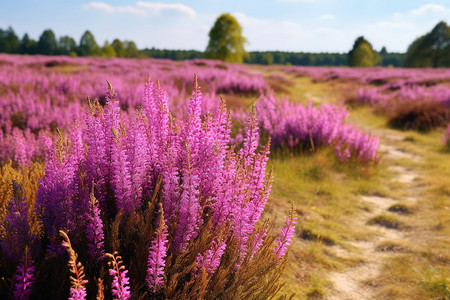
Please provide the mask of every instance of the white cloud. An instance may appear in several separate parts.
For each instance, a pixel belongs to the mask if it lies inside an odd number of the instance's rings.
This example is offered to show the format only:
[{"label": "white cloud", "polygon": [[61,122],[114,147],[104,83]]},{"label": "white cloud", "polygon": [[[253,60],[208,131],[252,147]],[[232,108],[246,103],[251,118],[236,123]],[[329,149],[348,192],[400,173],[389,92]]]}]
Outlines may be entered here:
[{"label": "white cloud", "polygon": [[180,3],[169,4],[157,2],[150,2],[138,1],[136,5],[140,8],[145,9],[150,12],[154,14],[174,13],[187,16],[190,17],[195,17],[196,13],[195,12],[192,8]]},{"label": "white cloud", "polygon": [[399,18],[403,16],[403,14],[398,12],[396,12],[392,15],[396,18]]},{"label": "white cloud", "polygon": [[92,2],[88,4],[83,4],[82,7],[85,10],[93,10],[109,12],[114,12],[114,8],[108,4],[107,3],[99,2]]},{"label": "white cloud", "polygon": [[336,18],[331,14],[324,14],[320,16],[319,15],[319,20],[330,21],[334,20]]},{"label": "white cloud", "polygon": [[114,7],[106,3],[102,2],[92,2],[88,4],[83,4],[81,8],[88,11],[92,10],[97,11],[101,11],[111,13],[126,13],[142,15],[152,14],[155,15],[168,15],[172,14],[186,16],[192,18],[196,16],[195,11],[191,8],[183,4],[178,3],[170,4],[163,3],[159,2],[151,2],[139,1],[133,6],[116,6]]},{"label": "white cloud", "polygon": [[120,6],[115,8],[115,11],[122,13],[128,13],[135,14],[144,15],[146,14],[145,10],[143,10],[133,6]]},{"label": "white cloud", "polygon": [[444,6],[437,4],[426,4],[417,9],[411,10],[411,14],[415,15],[419,15],[431,12],[435,13],[445,11],[445,10]]}]

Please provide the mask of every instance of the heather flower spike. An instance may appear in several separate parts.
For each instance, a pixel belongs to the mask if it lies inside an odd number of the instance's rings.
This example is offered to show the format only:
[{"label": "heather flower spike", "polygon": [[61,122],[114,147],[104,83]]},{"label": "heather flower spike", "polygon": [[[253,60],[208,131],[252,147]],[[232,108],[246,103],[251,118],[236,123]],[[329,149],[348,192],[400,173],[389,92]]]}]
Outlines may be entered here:
[{"label": "heather flower spike", "polygon": [[82,264],[77,260],[78,255],[76,253],[73,249],[69,238],[63,230],[59,231],[60,235],[63,239],[62,245],[66,248],[69,255],[68,265],[72,274],[70,278],[71,281],[70,294],[69,300],[82,300],[86,299],[87,295],[85,285],[88,281],[85,279],[84,268]]},{"label": "heather flower spike", "polygon": [[280,258],[284,257],[289,246],[292,240],[293,235],[295,230],[295,226],[297,223],[297,217],[294,208],[293,204],[288,217],[286,220],[285,225],[284,227],[283,227],[277,240],[277,245],[274,249],[274,254],[278,256]]},{"label": "heather flower spike", "polygon": [[35,269],[33,265],[33,261],[28,247],[25,247],[25,250],[23,258],[17,267],[15,279],[15,283],[14,287],[13,294],[14,299],[20,300],[24,300],[28,299],[30,294],[32,290],[32,286],[34,281],[34,277]]},{"label": "heather flower spike", "polygon": [[207,274],[214,274],[220,263],[221,258],[227,246],[226,239],[224,239],[218,243],[215,241],[211,241],[211,247],[203,254],[199,254],[196,259],[197,261],[197,268],[199,272],[198,274],[200,275],[203,268]]},{"label": "heather flower spike", "polygon": [[8,258],[18,262],[22,255],[21,252],[24,247],[32,242],[33,238],[30,234],[30,225],[28,222],[28,206],[26,201],[23,187],[14,180],[12,182],[12,194],[9,203],[9,211],[5,217],[5,224],[4,228],[6,231],[6,236],[0,240],[0,247],[7,253]]},{"label": "heather flower spike", "polygon": [[122,258],[118,254],[118,252],[114,252],[113,254],[105,253],[105,256],[109,258],[110,260],[108,264],[110,265],[109,274],[113,277],[112,286],[112,291],[113,299],[122,300],[128,300],[131,296],[129,284],[129,278],[126,276],[128,272],[125,268],[123,264]]},{"label": "heather flower spike", "polygon": [[90,255],[92,260],[97,261],[103,257],[104,253],[104,242],[103,223],[99,213],[101,213],[98,201],[97,200],[94,195],[94,190],[93,187],[90,196],[90,200],[89,204],[90,206],[86,231],[88,242],[88,252]]},{"label": "heather flower spike", "polygon": [[147,281],[149,289],[153,292],[156,292],[163,287],[164,283],[165,275],[164,277],[165,258],[167,255],[167,245],[168,241],[167,236],[168,236],[167,227],[164,221],[164,214],[162,205],[160,202],[159,207],[159,219],[158,226],[156,230],[149,249],[147,268]]}]

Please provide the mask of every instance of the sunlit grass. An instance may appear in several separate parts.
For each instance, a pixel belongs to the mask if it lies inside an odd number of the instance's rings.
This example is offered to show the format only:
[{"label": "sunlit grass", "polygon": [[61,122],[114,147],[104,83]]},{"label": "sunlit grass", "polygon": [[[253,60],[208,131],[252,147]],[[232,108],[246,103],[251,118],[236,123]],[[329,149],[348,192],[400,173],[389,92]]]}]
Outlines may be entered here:
[{"label": "sunlit grass", "polygon": [[[338,256],[329,250],[329,246],[338,246],[347,249],[353,249],[348,243],[349,239],[364,240],[373,233],[359,226],[355,226],[351,220],[360,213],[369,210],[368,206],[360,200],[360,195],[384,194],[384,187],[379,175],[384,167],[377,164],[372,165],[356,164],[342,164],[338,162],[330,149],[320,149],[313,153],[307,151],[295,153],[278,150],[274,150],[269,161],[274,167],[274,179],[272,191],[268,206],[269,213],[273,215],[280,215],[289,208],[290,203],[294,204],[299,215],[299,222],[296,235],[298,239],[291,248],[290,261],[284,276],[286,284],[282,292],[301,292],[304,297],[318,297],[327,293],[328,288],[326,277],[322,273],[333,270],[339,270],[354,265],[361,260],[356,253],[354,257],[344,258]],[[304,280],[296,280],[301,272]]]}]

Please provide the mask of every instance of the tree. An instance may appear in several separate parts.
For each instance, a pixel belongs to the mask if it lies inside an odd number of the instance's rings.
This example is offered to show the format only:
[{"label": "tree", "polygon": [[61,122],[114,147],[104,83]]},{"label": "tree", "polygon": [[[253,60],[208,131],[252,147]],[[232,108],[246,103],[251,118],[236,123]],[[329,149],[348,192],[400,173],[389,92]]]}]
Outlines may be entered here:
[{"label": "tree", "polygon": [[77,46],[75,41],[72,37],[68,36],[61,36],[58,42],[58,52],[61,54],[69,55],[73,56],[73,55],[76,51]]},{"label": "tree", "polygon": [[113,46],[107,41],[105,41],[105,43],[103,47],[102,46],[101,55],[103,57],[116,57],[116,51],[115,51]]},{"label": "tree", "polygon": [[53,55],[57,53],[57,44],[56,40],[55,35],[52,30],[48,29],[41,34],[41,35],[38,42],[37,49],[37,53],[47,55]]},{"label": "tree", "polygon": [[435,26],[431,32],[416,39],[409,47],[405,56],[404,65],[407,67],[450,67],[450,27],[446,23],[442,21]]},{"label": "tree", "polygon": [[134,57],[132,58],[138,57],[138,52],[136,44],[132,41],[124,41],[123,46],[124,44],[125,52],[125,57]]},{"label": "tree", "polygon": [[349,66],[357,67],[355,66],[364,67],[368,67],[377,65],[380,61],[379,55],[373,49],[372,45],[362,36],[359,36],[355,41],[354,45],[352,49],[348,55],[348,60]]},{"label": "tree", "polygon": [[25,33],[21,41],[20,42],[20,53],[23,54],[35,54],[37,50],[37,43],[35,40],[31,39],[27,33]]},{"label": "tree", "polygon": [[117,57],[125,57],[126,53],[125,53],[126,51],[123,43],[118,39],[114,39],[111,45],[114,49]]},{"label": "tree", "polygon": [[215,23],[209,33],[209,42],[205,52],[205,58],[218,59],[224,61],[231,62],[242,63],[244,58],[247,54],[243,45],[246,43],[246,38],[242,36],[242,28],[235,18],[231,15],[227,13],[221,15],[216,19]]},{"label": "tree", "polygon": [[19,53],[20,49],[20,42],[12,27],[9,27],[8,29],[4,31],[0,29],[0,52],[11,53]]},{"label": "tree", "polygon": [[88,30],[81,36],[80,42],[78,50],[78,54],[81,56],[97,56],[101,54],[101,50],[96,41],[92,33]]}]

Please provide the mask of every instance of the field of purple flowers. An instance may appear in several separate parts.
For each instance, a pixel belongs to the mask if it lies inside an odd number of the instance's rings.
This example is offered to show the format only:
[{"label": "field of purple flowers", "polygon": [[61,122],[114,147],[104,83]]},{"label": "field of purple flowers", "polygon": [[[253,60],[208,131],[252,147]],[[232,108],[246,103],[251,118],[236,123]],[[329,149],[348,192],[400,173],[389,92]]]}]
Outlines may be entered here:
[{"label": "field of purple flowers", "polygon": [[[263,69],[206,60],[175,62],[167,60],[82,58],[0,55],[0,248],[0,298],[29,299],[90,299],[122,299],[241,298],[264,299],[276,295],[282,286],[279,280],[288,259],[287,255],[297,223],[296,209],[291,208],[283,226],[262,220],[272,187],[273,172],[269,170],[271,152],[288,152],[295,155],[309,155],[324,149],[333,153],[337,164],[358,164],[368,169],[379,161],[377,138],[347,122],[351,105],[369,104],[379,111],[395,111],[398,116],[404,103],[420,105],[434,111],[423,121],[411,115],[391,123],[405,129],[428,129],[446,125],[450,120],[450,73],[446,70],[359,69],[280,67]],[[336,103],[295,103],[278,91],[288,91],[289,77],[309,76],[318,82],[337,81],[351,83],[358,87],[346,100],[347,105]],[[443,136],[444,144],[450,145],[450,124]]]}]

